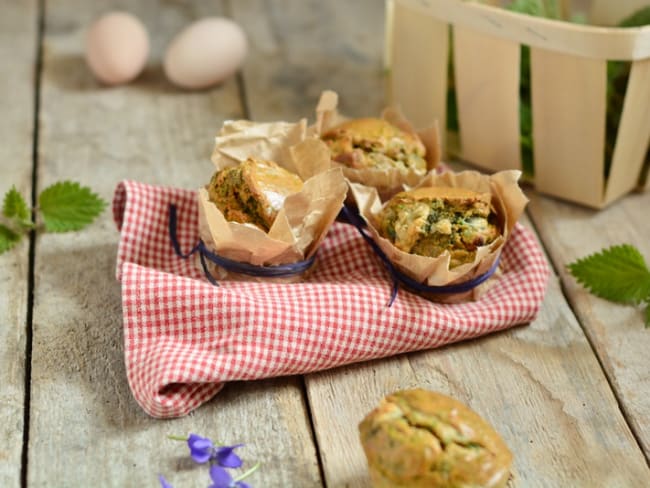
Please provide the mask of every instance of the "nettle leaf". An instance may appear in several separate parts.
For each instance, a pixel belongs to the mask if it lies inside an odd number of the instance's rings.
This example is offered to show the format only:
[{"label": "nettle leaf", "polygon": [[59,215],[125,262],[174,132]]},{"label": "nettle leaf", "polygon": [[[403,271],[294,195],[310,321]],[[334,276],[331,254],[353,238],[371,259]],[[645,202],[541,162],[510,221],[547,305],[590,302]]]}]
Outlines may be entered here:
[{"label": "nettle leaf", "polygon": [[54,184],[47,188],[40,194],[38,203],[45,230],[52,232],[63,232],[79,230],[91,223],[106,207],[107,203],[94,193],[90,188],[80,186],[77,182],[63,181]]},{"label": "nettle leaf", "polygon": [[594,295],[616,302],[637,304],[650,299],[650,273],[642,255],[634,246],[627,244],[610,247],[600,252],[586,257],[568,265],[568,269],[574,277]]},{"label": "nettle leaf", "polygon": [[12,186],[10,190],[5,195],[2,210],[3,215],[8,218],[14,218],[23,223],[27,223],[31,224],[31,212],[27,203],[23,197],[18,191],[15,186]]},{"label": "nettle leaf", "polygon": [[4,253],[14,247],[21,239],[21,235],[15,232],[9,228],[4,225],[0,224],[0,254]]},{"label": "nettle leaf", "polygon": [[645,308],[644,315],[644,322],[645,328],[650,328],[650,304],[647,304]]}]

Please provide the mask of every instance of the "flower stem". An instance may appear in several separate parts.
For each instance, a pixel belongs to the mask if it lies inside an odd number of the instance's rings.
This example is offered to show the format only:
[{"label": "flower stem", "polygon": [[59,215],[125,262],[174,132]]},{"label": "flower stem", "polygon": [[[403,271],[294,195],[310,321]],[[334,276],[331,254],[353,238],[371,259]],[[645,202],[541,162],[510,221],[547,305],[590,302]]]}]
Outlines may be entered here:
[{"label": "flower stem", "polygon": [[189,437],[185,436],[169,435],[166,437],[171,440],[183,441],[187,441]]},{"label": "flower stem", "polygon": [[248,470],[242,474],[234,478],[233,477],[233,482],[241,481],[252,474],[261,466],[261,462],[257,462],[255,465]]}]

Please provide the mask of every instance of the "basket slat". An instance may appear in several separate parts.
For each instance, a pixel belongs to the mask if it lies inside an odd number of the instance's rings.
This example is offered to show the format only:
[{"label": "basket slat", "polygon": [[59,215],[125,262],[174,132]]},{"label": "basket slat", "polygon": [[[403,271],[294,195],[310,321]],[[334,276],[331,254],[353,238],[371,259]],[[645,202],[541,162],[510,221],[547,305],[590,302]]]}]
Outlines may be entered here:
[{"label": "basket slat", "polygon": [[453,0],[396,0],[396,5],[408,5],[426,15],[430,15],[440,20],[498,37],[528,45],[589,58],[626,60],[645,59],[650,57],[650,27],[624,29],[618,28],[588,26],[541,18],[513,12],[476,2]]},{"label": "basket slat", "polygon": [[[535,178],[535,188],[545,193],[595,207],[602,207],[604,191],[604,158],[606,79],[606,61],[583,58],[537,48],[531,48],[531,77]],[[545,164],[536,164],[541,160]]]},{"label": "basket slat", "polygon": [[421,13],[400,3],[394,5],[391,24],[392,48],[390,55],[391,90],[391,103],[398,105],[411,122],[417,127],[430,127],[436,119],[436,113],[441,127],[446,127],[446,122],[442,114],[446,114],[447,69],[440,69],[440,66],[447,66],[449,43],[449,28],[447,23]]},{"label": "basket slat", "polygon": [[617,135],[607,187],[605,202],[609,203],[634,189],[637,184],[643,165],[650,138],[650,78],[650,59],[634,62],[631,69],[624,104]]},{"label": "basket slat", "polygon": [[521,169],[521,157],[519,147],[519,78],[520,47],[517,43],[485,35],[472,30],[457,27],[453,29],[455,82],[458,103],[460,138],[463,159],[475,162],[490,170]]}]

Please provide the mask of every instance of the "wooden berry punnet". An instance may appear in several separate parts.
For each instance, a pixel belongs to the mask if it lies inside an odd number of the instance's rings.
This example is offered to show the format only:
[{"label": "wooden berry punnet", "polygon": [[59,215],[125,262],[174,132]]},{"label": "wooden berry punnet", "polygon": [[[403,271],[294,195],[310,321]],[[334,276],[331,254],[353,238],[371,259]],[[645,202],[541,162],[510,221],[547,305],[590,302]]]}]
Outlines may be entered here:
[{"label": "wooden berry punnet", "polygon": [[[483,3],[454,0],[388,0],[386,58],[390,74],[388,91],[391,103],[398,105],[415,126],[427,126],[435,119],[446,128],[446,120],[450,37],[453,43],[453,58],[460,136],[459,157],[490,171],[522,168],[520,145],[520,62],[522,45],[530,46],[534,185],[540,192],[595,208],[602,208],[638,187],[648,169],[644,164],[650,139],[650,26],[635,28],[598,27],[545,19],[512,12]],[[606,161],[605,151],[608,61],[628,61],[631,67],[611,159]],[[613,25],[648,2],[637,0],[618,1],[592,0],[588,18],[594,23]],[[650,177],[640,185],[646,190],[650,187]],[[449,153],[449,143],[443,138],[444,147]]]}]

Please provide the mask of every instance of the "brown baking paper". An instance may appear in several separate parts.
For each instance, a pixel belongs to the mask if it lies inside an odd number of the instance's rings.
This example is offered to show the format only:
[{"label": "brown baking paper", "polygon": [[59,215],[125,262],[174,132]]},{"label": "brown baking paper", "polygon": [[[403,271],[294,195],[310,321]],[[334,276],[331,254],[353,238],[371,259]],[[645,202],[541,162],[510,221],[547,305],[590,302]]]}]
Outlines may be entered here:
[{"label": "brown baking paper", "polygon": [[[372,237],[396,268],[401,272],[421,283],[431,286],[441,286],[460,283],[470,280],[487,272],[497,259],[515,224],[521,215],[528,201],[517,183],[522,173],[516,169],[487,175],[474,171],[467,171],[456,173],[450,171],[440,174],[428,173],[415,188],[424,187],[460,187],[483,193],[489,192],[492,196],[491,202],[503,234],[490,244],[478,248],[474,261],[449,269],[451,255],[446,251],[436,258],[407,253],[395,247],[391,242],[380,235],[375,225],[377,215],[381,210],[385,201],[381,199],[375,188],[355,183],[349,183],[361,215],[367,224]],[[470,291],[456,294],[424,294],[427,298],[448,303],[476,299],[487,289],[494,280],[490,279]]]},{"label": "brown baking paper", "polygon": [[[380,117],[407,132],[418,136],[426,148],[426,155],[427,169],[423,172],[414,170],[390,169],[353,169],[332,160],[332,165],[342,168],[344,176],[350,181],[377,188],[381,197],[387,199],[408,186],[412,187],[418,184],[426,173],[438,167],[441,155],[439,129],[437,120],[433,126],[416,130],[396,107],[387,107],[383,111]],[[320,136],[331,128],[349,119],[337,112],[338,96],[334,91],[324,91],[321,95],[316,111],[316,124],[309,129]]]},{"label": "brown baking paper", "polygon": [[[295,124],[286,122],[258,123],[247,121],[227,121],[215,140],[215,147],[211,158],[217,170],[236,165],[251,156],[274,161],[286,169],[299,175],[304,182],[302,191],[287,197],[281,210],[267,233],[254,225],[227,221],[216,205],[210,201],[205,187],[198,190],[199,208],[199,231],[201,239],[210,250],[224,257],[257,265],[279,265],[305,260],[313,255],[342,207],[348,188],[347,184],[340,168],[331,168],[329,150],[323,142],[313,137],[307,137],[305,120]],[[223,269],[210,263],[210,268],[218,279],[244,277]],[[298,276],[278,279],[282,281],[295,281],[302,278]]]}]

